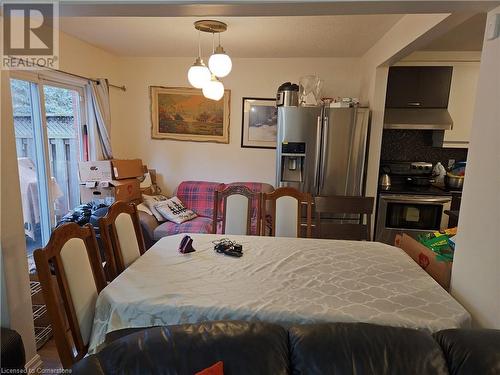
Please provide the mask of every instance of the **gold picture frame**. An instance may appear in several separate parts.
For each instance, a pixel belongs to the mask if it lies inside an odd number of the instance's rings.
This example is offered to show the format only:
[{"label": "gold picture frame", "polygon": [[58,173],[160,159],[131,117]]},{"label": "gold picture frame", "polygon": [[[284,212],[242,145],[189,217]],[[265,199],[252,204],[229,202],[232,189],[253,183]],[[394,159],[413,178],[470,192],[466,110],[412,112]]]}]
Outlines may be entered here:
[{"label": "gold picture frame", "polygon": [[164,139],[202,142],[229,143],[230,113],[230,90],[225,90],[223,98],[218,101],[211,100],[204,97],[201,90],[192,88],[150,86],[152,134],[152,139]]}]

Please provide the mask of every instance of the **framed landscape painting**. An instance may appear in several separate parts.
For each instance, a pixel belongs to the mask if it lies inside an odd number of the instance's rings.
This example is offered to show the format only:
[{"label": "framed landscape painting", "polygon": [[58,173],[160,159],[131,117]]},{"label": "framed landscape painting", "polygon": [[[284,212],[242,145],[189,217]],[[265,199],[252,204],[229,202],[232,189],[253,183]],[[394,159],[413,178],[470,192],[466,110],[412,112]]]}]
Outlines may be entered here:
[{"label": "framed landscape painting", "polygon": [[242,128],[241,147],[256,148],[265,148],[272,149],[276,148],[277,130],[277,108],[275,99],[261,98],[256,98],[244,97],[242,105]]},{"label": "framed landscape painting", "polygon": [[152,139],[167,139],[187,141],[229,143],[230,96],[230,90],[226,90],[222,99],[218,101],[211,100],[204,97],[201,90],[192,88],[181,88],[150,86],[150,90],[152,125]]}]

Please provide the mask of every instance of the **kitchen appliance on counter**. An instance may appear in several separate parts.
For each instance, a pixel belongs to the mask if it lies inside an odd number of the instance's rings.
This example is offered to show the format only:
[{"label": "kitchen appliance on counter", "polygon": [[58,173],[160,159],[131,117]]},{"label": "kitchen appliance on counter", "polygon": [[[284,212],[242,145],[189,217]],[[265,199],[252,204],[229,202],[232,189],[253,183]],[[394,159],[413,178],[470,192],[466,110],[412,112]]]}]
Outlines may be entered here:
[{"label": "kitchen appliance on counter", "polygon": [[456,191],[460,191],[462,190],[465,177],[466,162],[458,162],[453,165],[444,177],[444,183],[447,189]]},{"label": "kitchen appliance on counter", "polygon": [[376,241],[393,245],[396,234],[405,233],[415,238],[420,234],[437,231],[442,228],[447,228],[449,218],[443,211],[451,209],[452,195],[449,191],[432,185],[433,180],[432,173],[432,163],[422,162],[413,162],[381,161],[381,173],[387,173],[393,182],[389,188],[379,190],[375,236]]},{"label": "kitchen appliance on counter", "polygon": [[290,82],[286,82],[279,86],[277,93],[276,100],[276,107],[284,106],[289,107],[291,106],[296,107],[299,105],[299,85]]},{"label": "kitchen appliance on counter", "polygon": [[353,107],[349,108],[331,108],[327,106],[315,107],[294,107],[280,106],[278,110],[278,124],[276,166],[276,186],[283,187],[293,187],[303,192],[308,192],[314,195],[340,195],[361,196],[364,191],[364,179],[369,112],[368,108]]},{"label": "kitchen appliance on counter", "polygon": [[391,186],[391,180],[390,176],[386,173],[384,173],[384,174],[380,176],[379,182],[379,186],[384,190],[389,190]]}]

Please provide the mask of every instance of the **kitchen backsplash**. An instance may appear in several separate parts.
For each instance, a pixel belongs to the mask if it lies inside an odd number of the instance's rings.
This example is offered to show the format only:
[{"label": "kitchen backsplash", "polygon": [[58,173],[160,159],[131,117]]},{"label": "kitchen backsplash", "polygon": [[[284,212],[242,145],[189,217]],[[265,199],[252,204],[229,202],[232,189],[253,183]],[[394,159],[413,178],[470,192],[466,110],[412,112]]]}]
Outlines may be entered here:
[{"label": "kitchen backsplash", "polygon": [[448,160],[453,159],[457,161],[465,161],[467,157],[467,149],[463,148],[445,148],[432,146],[432,135],[433,131],[427,130],[399,130],[385,129],[383,133],[381,155],[381,160],[414,161],[423,161],[435,163],[439,161],[446,167],[448,166]]}]

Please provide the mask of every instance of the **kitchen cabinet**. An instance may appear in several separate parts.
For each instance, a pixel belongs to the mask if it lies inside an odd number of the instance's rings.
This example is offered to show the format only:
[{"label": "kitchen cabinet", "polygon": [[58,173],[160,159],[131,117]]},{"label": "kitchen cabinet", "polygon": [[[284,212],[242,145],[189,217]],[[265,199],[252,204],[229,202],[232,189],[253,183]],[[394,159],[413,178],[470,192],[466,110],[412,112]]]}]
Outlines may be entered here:
[{"label": "kitchen cabinet", "polygon": [[469,144],[476,96],[476,91],[479,69],[479,62],[461,62],[454,65],[454,72],[451,84],[449,103],[448,110],[453,120],[453,129],[445,131],[443,142],[443,147],[454,147],[467,148]]},{"label": "kitchen cabinet", "polygon": [[431,67],[443,66],[449,69],[450,65],[453,69],[449,93],[448,109],[453,121],[453,129],[445,131],[440,146],[447,148],[468,148],[469,143],[476,96],[476,89],[479,72],[480,58],[480,52],[446,52],[424,51],[415,53],[391,68],[408,68]]},{"label": "kitchen cabinet", "polygon": [[453,67],[449,66],[396,66],[389,69],[386,103],[386,108],[446,108],[448,105],[448,99],[452,77]]}]

